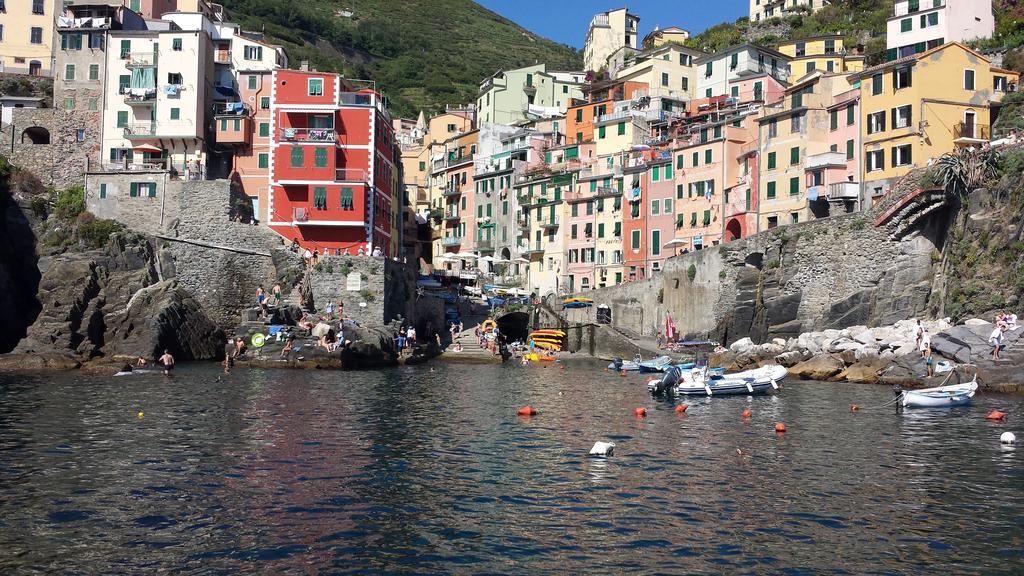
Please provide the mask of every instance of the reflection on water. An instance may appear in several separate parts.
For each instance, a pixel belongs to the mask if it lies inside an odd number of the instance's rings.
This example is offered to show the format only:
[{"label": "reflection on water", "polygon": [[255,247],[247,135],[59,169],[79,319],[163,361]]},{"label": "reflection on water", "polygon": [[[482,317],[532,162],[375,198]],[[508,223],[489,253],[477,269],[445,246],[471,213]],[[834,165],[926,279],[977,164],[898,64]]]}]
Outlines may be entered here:
[{"label": "reflection on water", "polygon": [[[983,420],[991,407],[1021,414],[1024,402],[1013,397],[982,397],[970,408],[897,414],[889,408],[850,413],[849,405],[875,406],[889,399],[886,387],[791,382],[776,397],[691,398],[685,415],[646,396],[641,377],[611,377],[597,367],[449,366],[364,373],[241,370],[223,377],[213,367],[183,366],[170,382],[160,377],[88,378],[78,375],[0,378],[0,573],[173,571],[290,573],[366,571],[529,573],[555,572],[784,573],[1014,573],[1024,559],[1021,451],[998,443],[999,434],[1014,425]],[[607,459],[586,457],[596,439],[616,442],[615,455]],[[541,412],[532,418],[515,417],[515,409],[529,403]],[[647,406],[648,418],[633,417],[636,406]],[[786,422],[787,434],[774,433],[774,422]]]}]

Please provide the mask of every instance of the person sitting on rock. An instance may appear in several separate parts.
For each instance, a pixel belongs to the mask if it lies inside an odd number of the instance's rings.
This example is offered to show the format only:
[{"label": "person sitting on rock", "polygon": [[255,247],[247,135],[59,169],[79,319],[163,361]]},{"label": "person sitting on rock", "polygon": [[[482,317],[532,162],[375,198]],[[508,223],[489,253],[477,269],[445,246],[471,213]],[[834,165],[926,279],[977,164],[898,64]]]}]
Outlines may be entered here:
[{"label": "person sitting on rock", "polygon": [[236,358],[245,354],[246,346],[244,341],[241,337],[237,337],[235,342],[235,346],[234,357]]},{"label": "person sitting on rock", "polygon": [[137,358],[136,365],[139,366],[145,366],[147,365],[147,361],[144,357],[140,356]]},{"label": "person sitting on rock", "polygon": [[289,359],[293,351],[294,347],[294,343],[295,337],[291,334],[286,341],[286,343],[281,352],[280,357],[284,359]]}]

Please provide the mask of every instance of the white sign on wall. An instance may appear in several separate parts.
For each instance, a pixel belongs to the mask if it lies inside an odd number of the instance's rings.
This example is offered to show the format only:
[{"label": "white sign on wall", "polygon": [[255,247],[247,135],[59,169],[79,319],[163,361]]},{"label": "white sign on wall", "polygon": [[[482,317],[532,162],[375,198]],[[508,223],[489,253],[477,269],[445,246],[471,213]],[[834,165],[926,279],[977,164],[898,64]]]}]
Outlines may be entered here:
[{"label": "white sign on wall", "polygon": [[359,272],[352,271],[347,276],[347,282],[346,291],[358,291],[362,289],[361,276]]}]

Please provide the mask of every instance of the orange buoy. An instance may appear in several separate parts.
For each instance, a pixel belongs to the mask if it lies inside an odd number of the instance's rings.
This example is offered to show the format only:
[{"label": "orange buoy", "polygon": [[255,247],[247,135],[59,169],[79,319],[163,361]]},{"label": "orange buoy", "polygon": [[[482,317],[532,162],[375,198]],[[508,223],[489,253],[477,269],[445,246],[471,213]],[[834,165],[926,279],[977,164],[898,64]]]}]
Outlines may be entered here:
[{"label": "orange buoy", "polygon": [[639,407],[635,408],[634,413],[636,417],[646,417],[646,409],[642,407]]},{"label": "orange buoy", "polygon": [[1002,420],[1006,417],[1006,413],[998,410],[992,410],[986,417],[987,420]]},{"label": "orange buoy", "polygon": [[742,412],[741,415],[742,418],[747,419],[745,418],[750,418],[752,414],[750,410],[745,408]]},{"label": "orange buoy", "polygon": [[676,413],[680,414],[685,413],[689,405],[685,404],[681,404],[676,406],[675,411]]},{"label": "orange buoy", "polygon": [[524,406],[517,411],[517,415],[522,416],[532,416],[537,414],[536,410],[530,406]]},{"label": "orange buoy", "polygon": [[856,412],[860,410],[860,409],[859,405],[855,404],[854,404],[852,405],[851,406],[851,410],[852,412]]},{"label": "orange buoy", "polygon": [[784,423],[776,423],[774,428],[777,433],[782,433],[786,432],[786,427]]}]

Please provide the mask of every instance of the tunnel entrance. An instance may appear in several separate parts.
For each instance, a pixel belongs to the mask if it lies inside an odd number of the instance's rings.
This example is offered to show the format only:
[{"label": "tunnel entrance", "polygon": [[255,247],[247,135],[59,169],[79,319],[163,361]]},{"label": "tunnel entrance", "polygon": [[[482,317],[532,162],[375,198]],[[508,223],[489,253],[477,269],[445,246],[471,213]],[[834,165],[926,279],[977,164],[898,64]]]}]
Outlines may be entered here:
[{"label": "tunnel entrance", "polygon": [[529,315],[524,312],[512,312],[500,317],[496,320],[500,332],[505,335],[508,342],[520,341],[525,343],[529,332]]}]

